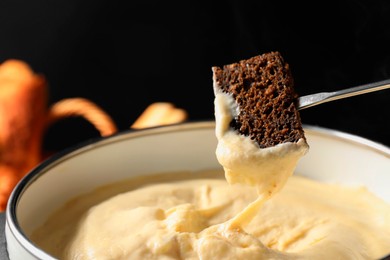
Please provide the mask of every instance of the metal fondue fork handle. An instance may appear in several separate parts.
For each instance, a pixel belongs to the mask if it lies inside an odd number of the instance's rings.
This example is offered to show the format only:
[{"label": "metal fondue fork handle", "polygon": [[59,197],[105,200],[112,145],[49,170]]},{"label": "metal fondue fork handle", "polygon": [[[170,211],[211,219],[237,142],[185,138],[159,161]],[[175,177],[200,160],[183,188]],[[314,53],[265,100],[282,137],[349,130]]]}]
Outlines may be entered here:
[{"label": "metal fondue fork handle", "polygon": [[327,102],[354,96],[368,93],[385,89],[390,88],[390,79],[385,80],[354,87],[332,92],[324,92],[303,96],[298,98],[298,109],[301,110],[307,108]]}]

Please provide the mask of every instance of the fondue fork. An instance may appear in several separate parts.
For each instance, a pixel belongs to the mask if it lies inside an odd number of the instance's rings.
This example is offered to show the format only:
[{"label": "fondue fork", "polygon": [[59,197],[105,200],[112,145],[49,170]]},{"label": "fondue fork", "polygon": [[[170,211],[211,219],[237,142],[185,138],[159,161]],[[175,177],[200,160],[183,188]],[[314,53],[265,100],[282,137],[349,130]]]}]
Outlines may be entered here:
[{"label": "fondue fork", "polygon": [[390,88],[390,79],[385,80],[354,87],[332,92],[324,92],[303,96],[298,98],[298,109],[301,110],[307,108],[324,103],[345,98],[354,96],[368,93],[386,89]]}]

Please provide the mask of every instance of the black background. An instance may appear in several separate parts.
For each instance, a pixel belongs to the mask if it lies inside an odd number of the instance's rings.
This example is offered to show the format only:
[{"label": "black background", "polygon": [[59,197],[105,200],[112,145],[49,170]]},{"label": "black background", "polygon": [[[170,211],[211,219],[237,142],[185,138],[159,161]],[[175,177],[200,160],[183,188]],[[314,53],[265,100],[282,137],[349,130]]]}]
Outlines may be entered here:
[{"label": "black background", "polygon": [[[171,102],[187,110],[190,120],[214,120],[214,115],[211,66],[220,66],[270,51],[279,51],[292,68],[297,94],[304,95],[324,91],[332,91],[390,78],[390,1],[311,1],[304,4],[297,1],[169,1],[47,0],[29,1],[9,0],[0,2],[0,62],[13,58],[24,60],[37,72],[45,75],[49,83],[50,103],[72,97],[84,97],[96,103],[111,115],[120,130],[128,129],[133,122],[150,103],[161,101]],[[390,146],[390,117],[389,113],[390,89],[378,92],[336,101],[301,111],[302,123],[335,129],[365,137]],[[60,149],[99,135],[87,121],[75,118],[62,121],[51,127],[46,134],[44,145],[49,149]]]}]

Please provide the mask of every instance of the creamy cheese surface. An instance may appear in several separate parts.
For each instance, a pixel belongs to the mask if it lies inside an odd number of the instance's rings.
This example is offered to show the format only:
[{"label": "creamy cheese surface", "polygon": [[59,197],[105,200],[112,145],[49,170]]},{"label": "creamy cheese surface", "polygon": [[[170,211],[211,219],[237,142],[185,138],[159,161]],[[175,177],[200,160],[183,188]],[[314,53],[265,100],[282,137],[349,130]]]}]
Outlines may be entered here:
[{"label": "creamy cheese surface", "polygon": [[112,197],[109,195],[126,188],[115,185],[95,191],[72,201],[63,207],[44,225],[33,234],[33,242],[60,259],[311,259],[377,259],[390,252],[390,206],[363,187],[346,187],[318,182],[294,175],[290,177],[282,190],[266,201],[249,222],[232,226],[232,222],[238,215],[253,214],[246,208],[258,198],[257,188],[239,184],[228,184],[223,176],[223,170],[202,173],[200,178],[178,180],[182,174],[173,174],[162,183],[145,184],[154,180],[149,177],[134,179],[128,191]]}]

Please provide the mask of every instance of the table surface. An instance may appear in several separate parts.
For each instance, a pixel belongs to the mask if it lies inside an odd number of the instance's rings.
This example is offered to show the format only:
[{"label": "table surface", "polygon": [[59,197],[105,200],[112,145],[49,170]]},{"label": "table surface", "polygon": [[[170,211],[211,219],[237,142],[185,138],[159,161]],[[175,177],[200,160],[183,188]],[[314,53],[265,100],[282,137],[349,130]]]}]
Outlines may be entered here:
[{"label": "table surface", "polygon": [[0,259],[3,260],[8,260],[8,254],[6,248],[5,230],[5,213],[1,212],[3,213],[0,213]]}]

